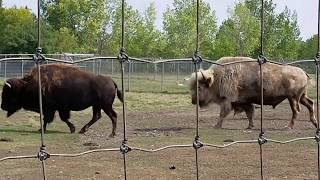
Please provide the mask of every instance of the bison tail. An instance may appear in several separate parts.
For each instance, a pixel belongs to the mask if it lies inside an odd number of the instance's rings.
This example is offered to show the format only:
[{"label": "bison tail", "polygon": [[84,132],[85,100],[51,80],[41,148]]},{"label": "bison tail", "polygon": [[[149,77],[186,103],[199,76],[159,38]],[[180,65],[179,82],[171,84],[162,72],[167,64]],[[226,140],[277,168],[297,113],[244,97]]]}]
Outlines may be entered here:
[{"label": "bison tail", "polygon": [[118,88],[117,91],[117,96],[119,100],[123,103],[123,97],[122,93]]},{"label": "bison tail", "polygon": [[118,89],[117,84],[114,82],[113,82],[115,87],[117,91],[116,93],[119,100],[123,103],[123,96],[122,92]]}]

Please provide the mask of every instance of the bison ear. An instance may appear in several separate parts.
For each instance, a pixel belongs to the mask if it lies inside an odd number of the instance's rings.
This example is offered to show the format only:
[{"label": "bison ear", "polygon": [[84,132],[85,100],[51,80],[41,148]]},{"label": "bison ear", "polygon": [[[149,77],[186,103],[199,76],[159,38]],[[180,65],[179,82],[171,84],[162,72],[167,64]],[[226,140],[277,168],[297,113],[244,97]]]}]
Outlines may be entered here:
[{"label": "bison ear", "polygon": [[208,87],[211,87],[213,83],[213,77],[207,77],[206,79],[206,83]]}]

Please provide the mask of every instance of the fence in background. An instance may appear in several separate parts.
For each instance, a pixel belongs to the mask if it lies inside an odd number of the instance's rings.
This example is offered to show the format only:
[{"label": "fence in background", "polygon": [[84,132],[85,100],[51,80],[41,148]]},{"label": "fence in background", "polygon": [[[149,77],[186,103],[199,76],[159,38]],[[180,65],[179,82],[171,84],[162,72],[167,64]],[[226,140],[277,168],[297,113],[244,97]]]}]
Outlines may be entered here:
[{"label": "fence in background", "polygon": [[[149,86],[148,90],[154,92],[188,93],[188,80],[192,72],[194,71],[193,66],[193,62],[188,59],[141,59],[133,58],[125,64],[125,69],[126,73],[125,80],[127,91],[133,91],[144,92],[148,91],[140,84],[145,84]],[[116,81],[120,82],[121,70],[119,60],[111,57],[99,57],[92,54],[46,54],[47,60],[45,63],[58,63],[54,60],[59,60],[60,63],[69,63],[85,71],[93,73],[98,75],[99,74],[112,76]],[[34,66],[34,62],[32,59],[32,54],[0,54],[0,78],[4,79],[16,77],[21,77],[28,73]],[[298,65],[310,74],[314,74],[314,65],[311,63],[304,63]],[[213,61],[205,60],[201,64],[201,68],[206,69],[210,67]],[[90,60],[83,61],[83,57]],[[278,61],[282,63],[286,61]]]}]

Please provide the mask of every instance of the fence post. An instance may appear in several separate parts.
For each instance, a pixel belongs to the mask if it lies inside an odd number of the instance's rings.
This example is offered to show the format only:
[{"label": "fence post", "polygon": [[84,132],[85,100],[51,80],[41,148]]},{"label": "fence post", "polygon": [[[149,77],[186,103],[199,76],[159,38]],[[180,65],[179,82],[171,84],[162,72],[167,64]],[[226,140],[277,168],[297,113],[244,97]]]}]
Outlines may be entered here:
[{"label": "fence post", "polygon": [[7,78],[7,61],[6,59],[4,66],[4,76],[6,80]]},{"label": "fence post", "polygon": [[113,76],[113,62],[114,60],[112,58],[111,63],[111,73]]},{"label": "fence post", "polygon": [[158,64],[154,63],[154,80],[156,80],[157,70],[157,65]]},{"label": "fence post", "polygon": [[162,69],[161,82],[161,93],[163,91],[163,87],[164,75],[164,62],[162,62]]},{"label": "fence post", "polygon": [[127,91],[130,92],[130,86],[131,82],[130,84],[131,76],[131,61],[128,61],[128,86]]},{"label": "fence post", "polygon": [[93,60],[92,65],[92,73],[95,74],[96,74],[95,71],[95,60]]},{"label": "fence post", "polygon": [[147,62],[146,64],[146,68],[145,77],[147,77],[148,79],[149,75],[149,66]]},{"label": "fence post", "polygon": [[24,75],[24,60],[22,60],[21,63],[21,77],[25,76]]},{"label": "fence post", "polygon": [[98,70],[98,75],[102,74],[101,73],[101,63],[102,65],[101,59],[99,59]]},{"label": "fence post", "polygon": [[181,63],[177,62],[177,81],[179,81],[179,66],[180,64]]}]

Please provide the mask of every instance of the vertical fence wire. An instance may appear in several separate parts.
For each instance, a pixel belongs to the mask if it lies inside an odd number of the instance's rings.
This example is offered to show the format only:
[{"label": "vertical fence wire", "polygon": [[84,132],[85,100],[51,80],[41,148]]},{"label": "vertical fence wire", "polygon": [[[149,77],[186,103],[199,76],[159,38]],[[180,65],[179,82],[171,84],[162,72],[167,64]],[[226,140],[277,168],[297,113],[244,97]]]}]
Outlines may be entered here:
[{"label": "vertical fence wire", "polygon": [[262,139],[264,134],[263,129],[263,107],[264,101],[263,103],[264,98],[263,91],[263,70],[262,66],[265,59],[264,58],[263,52],[264,50],[263,44],[264,32],[264,0],[261,0],[260,25],[260,54],[258,59],[259,63],[260,73],[260,84],[261,90],[260,88],[261,95],[261,99],[260,118],[260,133],[259,137],[260,157],[260,172],[261,180],[265,179],[264,178],[263,171],[263,156]]},{"label": "vertical fence wire", "polygon": [[[41,51],[41,47],[40,24],[40,19],[41,15],[40,8],[40,0],[38,0],[37,3],[37,43],[36,58],[35,56],[36,62],[36,64],[38,72],[38,90],[39,100],[40,118],[40,124],[41,134],[40,132],[41,140],[41,144],[40,151],[38,156],[41,155],[42,151],[45,149],[44,140],[44,129],[43,114],[42,99],[41,80],[41,70],[39,58],[41,58],[40,55]],[[44,159],[39,159],[41,160],[43,178],[44,180],[48,179],[46,177],[46,169]]]},{"label": "vertical fence wire", "polygon": [[123,114],[123,140],[122,145],[120,149],[122,151],[123,157],[124,172],[124,176],[125,180],[127,180],[127,174],[126,155],[126,145],[127,141],[126,132],[126,115],[125,98],[124,79],[124,62],[127,58],[127,55],[125,54],[124,43],[124,37],[125,15],[125,0],[122,0],[122,12],[121,25],[122,23],[121,30],[121,48],[119,57],[121,66],[121,80],[122,92],[123,100],[122,104]]},{"label": "vertical fence wire", "polygon": [[317,147],[317,156],[318,180],[320,180],[320,152],[319,135],[319,67],[320,49],[320,0],[318,2],[318,27],[317,31],[318,35],[317,44],[317,52],[315,60],[316,70],[316,81],[317,101],[316,99],[317,106],[316,104],[317,109],[316,113],[317,119],[317,129],[316,133]]},{"label": "vertical fence wire", "polygon": [[199,67],[198,66],[201,62],[201,58],[199,55],[199,8],[200,0],[197,0],[196,9],[196,49],[194,55],[193,62],[194,60],[194,65],[195,71],[194,69],[196,81],[196,129],[194,145],[195,151],[196,170],[196,179],[199,180],[199,172],[198,153],[198,149],[202,146],[200,145],[199,147],[199,92],[198,71]]}]

